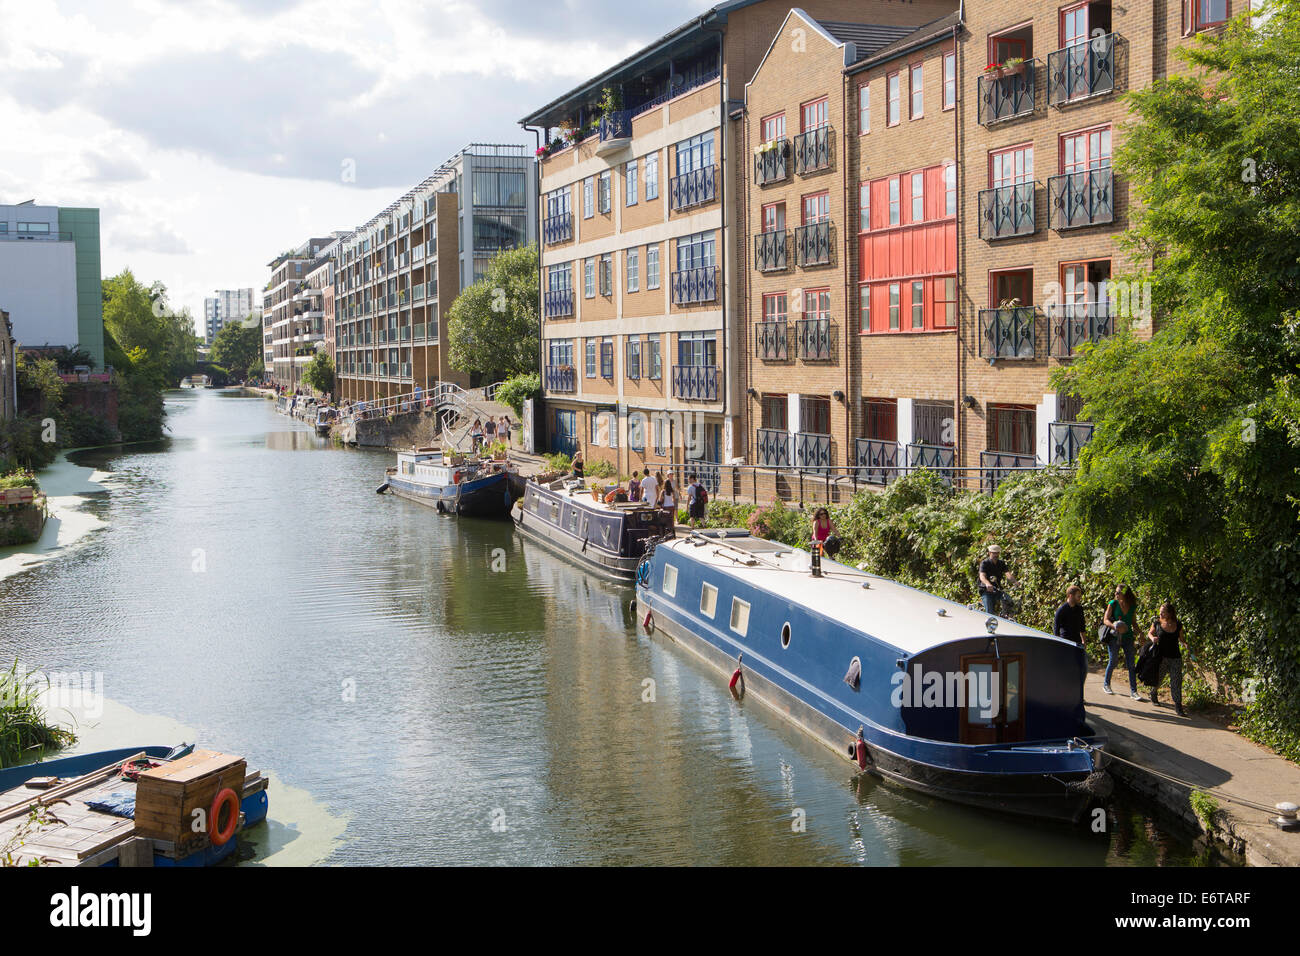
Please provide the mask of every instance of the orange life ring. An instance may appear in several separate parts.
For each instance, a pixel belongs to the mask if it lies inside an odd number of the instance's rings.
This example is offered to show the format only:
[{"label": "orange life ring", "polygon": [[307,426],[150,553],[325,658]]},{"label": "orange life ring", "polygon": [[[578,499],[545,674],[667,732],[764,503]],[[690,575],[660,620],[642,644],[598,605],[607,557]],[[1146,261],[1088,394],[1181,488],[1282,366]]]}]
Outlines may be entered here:
[{"label": "orange life ring", "polygon": [[[213,845],[218,847],[223,846],[232,838],[238,825],[240,809],[239,799],[236,793],[230,788],[224,788],[216,795],[209,814],[209,822],[210,838]],[[221,809],[228,803],[230,808],[228,827],[219,827]]]}]

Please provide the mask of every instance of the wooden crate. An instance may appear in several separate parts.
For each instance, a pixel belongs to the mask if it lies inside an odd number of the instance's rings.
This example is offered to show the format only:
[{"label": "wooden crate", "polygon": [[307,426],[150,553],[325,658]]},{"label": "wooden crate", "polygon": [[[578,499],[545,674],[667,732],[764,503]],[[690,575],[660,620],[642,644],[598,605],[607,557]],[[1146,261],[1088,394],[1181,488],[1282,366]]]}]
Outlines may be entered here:
[{"label": "wooden crate", "polygon": [[208,832],[195,832],[195,809],[203,810],[209,831],[217,829],[218,821],[208,818],[217,793],[224,788],[231,788],[242,802],[247,762],[242,758],[210,751],[196,750],[192,754],[141,774],[137,785],[135,819],[135,834],[172,843],[178,851],[193,852],[209,844]]}]

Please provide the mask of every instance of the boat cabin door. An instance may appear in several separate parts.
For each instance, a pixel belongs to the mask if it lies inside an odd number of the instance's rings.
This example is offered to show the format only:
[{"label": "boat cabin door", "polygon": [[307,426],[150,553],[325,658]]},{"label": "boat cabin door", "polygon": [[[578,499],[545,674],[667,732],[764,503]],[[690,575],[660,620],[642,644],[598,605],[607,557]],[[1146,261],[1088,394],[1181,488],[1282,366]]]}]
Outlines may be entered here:
[{"label": "boat cabin door", "polygon": [[1024,740],[1024,655],[1004,655],[982,654],[961,657],[962,686],[966,697],[960,708],[960,742],[966,744],[1012,743]]}]

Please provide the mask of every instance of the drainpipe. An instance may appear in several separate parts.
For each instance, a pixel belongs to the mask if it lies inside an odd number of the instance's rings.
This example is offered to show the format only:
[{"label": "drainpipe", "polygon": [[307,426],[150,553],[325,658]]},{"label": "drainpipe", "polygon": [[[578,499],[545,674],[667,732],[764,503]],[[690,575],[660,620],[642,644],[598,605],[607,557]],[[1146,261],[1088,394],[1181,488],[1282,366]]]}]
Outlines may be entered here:
[{"label": "drainpipe", "polygon": [[852,406],[849,336],[849,319],[852,313],[850,254],[851,243],[856,240],[856,231],[850,234],[850,219],[849,214],[852,203],[849,188],[848,144],[849,140],[847,120],[851,83],[847,73],[842,72],[842,120],[841,129],[842,151],[842,174],[845,218],[843,230],[844,240],[844,251],[843,255],[845,295],[844,364],[845,381],[844,402],[846,416],[845,429],[844,457],[846,468],[850,463],[850,451],[852,444],[851,410]]},{"label": "drainpipe", "polygon": [[[963,258],[965,243],[961,227],[964,192],[962,186],[964,179],[964,164],[961,160],[962,148],[961,128],[959,120],[962,111],[961,80],[963,73],[961,67],[959,38],[964,18],[964,11],[953,29],[954,72],[955,84],[954,126],[955,168],[954,172],[957,195],[955,224],[957,293],[958,297],[958,323],[956,337],[956,392],[954,406],[956,425],[954,461],[957,467],[961,467],[965,449],[965,407],[963,401],[963,356],[961,326],[962,301],[965,296]],[[962,474],[958,469],[954,474],[955,483],[964,488],[965,481],[956,477]]]},{"label": "drainpipe", "polygon": [[[722,276],[720,284],[724,359],[719,368],[720,378],[731,363],[727,306],[727,269],[732,261],[732,252],[727,241],[727,154],[726,145],[729,119],[728,115],[726,91],[728,82],[725,72],[725,27],[710,28],[705,22],[711,15],[707,14],[699,18],[698,23],[703,31],[717,34],[718,40],[719,100],[719,163],[720,179],[719,192],[721,221],[720,230],[724,252]],[[722,393],[723,405],[722,413],[724,433],[730,405],[730,392],[733,385],[730,374],[726,374],[726,387]],[[699,438],[704,439],[704,434],[702,430]]]},{"label": "drainpipe", "polygon": [[[541,190],[541,158],[535,155],[534,160],[535,200],[537,205],[536,210],[537,238],[539,252],[539,261],[537,281],[539,318],[538,366],[540,383],[544,394],[544,375],[545,371],[544,358],[544,342],[543,327],[544,317],[541,252],[544,247],[542,225],[544,209]],[[544,128],[525,126],[526,130],[533,132],[539,150],[545,133]],[[541,410],[534,406],[534,419],[529,428],[529,432],[534,436],[535,448],[538,435],[537,422],[537,413]],[[541,398],[538,403],[544,403]]]}]

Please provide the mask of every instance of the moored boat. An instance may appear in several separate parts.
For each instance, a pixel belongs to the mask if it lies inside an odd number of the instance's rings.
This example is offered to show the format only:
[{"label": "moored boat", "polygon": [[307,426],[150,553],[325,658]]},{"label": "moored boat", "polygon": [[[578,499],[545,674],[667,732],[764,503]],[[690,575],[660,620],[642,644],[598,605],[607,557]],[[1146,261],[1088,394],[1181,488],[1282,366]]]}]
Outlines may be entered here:
[{"label": "moored boat", "polygon": [[441,451],[425,449],[399,453],[397,467],[387,474],[387,486],[395,495],[433,507],[442,513],[489,518],[508,518],[514,499],[508,478],[509,466],[507,462],[462,460],[457,456],[444,457]]},{"label": "moored boat", "polygon": [[634,580],[638,564],[647,549],[649,541],[675,535],[675,519],[645,502],[627,502],[598,500],[576,480],[560,479],[546,484],[530,481],[526,483],[522,500],[514,515],[516,527],[520,532],[605,578],[627,581]]},{"label": "moored boat", "polygon": [[655,544],[638,567],[638,615],[644,628],[679,642],[732,679],[733,693],[767,704],[864,771],[935,796],[988,809],[1074,821],[1096,800],[1109,794],[1111,782],[1093,756],[1107,744],[1086,722],[1082,692],[1086,663],[1081,646],[905,586],[739,530],[694,532],[687,538]]}]

